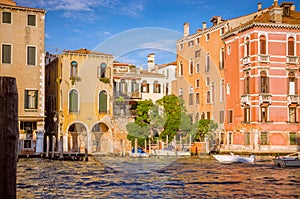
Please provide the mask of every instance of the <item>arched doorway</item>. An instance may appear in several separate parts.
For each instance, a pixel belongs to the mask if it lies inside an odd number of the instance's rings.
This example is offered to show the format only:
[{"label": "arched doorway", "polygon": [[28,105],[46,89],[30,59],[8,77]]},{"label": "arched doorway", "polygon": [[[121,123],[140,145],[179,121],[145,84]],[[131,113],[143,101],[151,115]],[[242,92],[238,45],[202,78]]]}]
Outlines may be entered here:
[{"label": "arched doorway", "polygon": [[87,130],[85,126],[83,124],[79,123],[75,123],[71,125],[70,125],[68,129],[68,147],[69,151],[74,152],[84,152],[84,150],[86,146],[87,134]]},{"label": "arched doorway", "polygon": [[109,140],[109,128],[105,123],[101,122],[94,124],[91,130],[91,152],[107,152],[107,143]]}]

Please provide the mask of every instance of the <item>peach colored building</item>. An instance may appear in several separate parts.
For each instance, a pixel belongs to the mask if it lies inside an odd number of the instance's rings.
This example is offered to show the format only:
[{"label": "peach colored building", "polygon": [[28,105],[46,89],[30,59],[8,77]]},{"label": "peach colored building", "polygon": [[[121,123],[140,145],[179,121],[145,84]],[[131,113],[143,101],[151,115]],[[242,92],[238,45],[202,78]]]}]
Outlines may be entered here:
[{"label": "peach colored building", "polygon": [[17,6],[15,2],[10,0],[0,0],[0,50],[1,54],[0,65],[0,76],[8,76],[15,77],[16,79],[18,91],[18,109],[20,136],[19,137],[19,153],[24,154],[38,154],[43,152],[44,118],[45,118],[44,99],[44,82],[44,73],[45,69],[44,58],[44,41],[45,19],[46,10],[40,9]]},{"label": "peach colored building", "polygon": [[279,5],[278,1],[274,0],[273,5],[251,20],[231,30],[221,37],[224,39],[226,52],[225,58],[225,77],[226,93],[225,116],[225,132],[221,135],[222,150],[227,151],[270,152],[289,152],[296,151],[300,149],[300,80],[299,60],[300,52],[300,12],[296,11],[293,3],[288,2],[284,2]]},{"label": "peach colored building", "polygon": [[189,27],[189,23],[184,23],[184,36],[177,41],[177,80],[172,83],[172,89],[174,94],[183,98],[186,109],[192,121],[195,122],[202,118],[214,120],[214,122],[218,123],[218,128],[215,133],[215,138],[220,140],[225,131],[224,127],[225,99],[224,61],[225,57],[225,49],[222,37],[225,34],[230,30],[248,21],[252,20],[254,16],[263,12],[261,8],[261,4],[258,4],[258,11],[238,18],[225,20],[218,16],[213,16],[210,21],[213,25],[208,28],[206,22],[203,22],[202,29],[199,29],[195,34],[190,34]]}]

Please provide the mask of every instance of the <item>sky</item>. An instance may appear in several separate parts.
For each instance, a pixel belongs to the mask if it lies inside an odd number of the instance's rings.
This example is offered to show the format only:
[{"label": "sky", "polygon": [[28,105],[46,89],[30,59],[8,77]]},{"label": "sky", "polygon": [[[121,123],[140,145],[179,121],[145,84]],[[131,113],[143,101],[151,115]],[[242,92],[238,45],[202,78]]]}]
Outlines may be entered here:
[{"label": "sky", "polygon": [[[211,26],[210,19],[214,16],[220,16],[225,20],[248,14],[257,11],[257,3],[262,3],[262,8],[267,8],[273,4],[273,0],[14,0],[19,6],[23,6],[37,8],[42,8],[46,10],[45,40],[46,51],[56,54],[60,53],[65,50],[75,50],[80,48],[84,48],[99,52],[113,54],[116,61],[125,62],[146,68],[147,62],[147,55],[151,53],[155,53],[155,63],[162,64],[172,62],[176,60],[176,40],[180,39],[183,35],[183,25],[186,21],[190,23],[190,34],[196,33],[197,29],[202,28],[202,22],[207,22],[207,27]],[[296,6],[296,10],[300,10],[300,0],[292,0]],[[279,0],[279,5],[284,1]]]}]

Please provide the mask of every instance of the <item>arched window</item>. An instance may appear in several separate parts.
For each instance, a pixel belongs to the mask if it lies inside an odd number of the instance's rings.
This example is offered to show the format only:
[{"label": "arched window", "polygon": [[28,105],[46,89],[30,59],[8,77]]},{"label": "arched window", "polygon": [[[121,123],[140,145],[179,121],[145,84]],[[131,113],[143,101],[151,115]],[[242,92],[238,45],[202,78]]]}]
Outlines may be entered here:
[{"label": "arched window", "polygon": [[101,69],[97,71],[100,72],[100,78],[102,78],[106,77],[106,72],[107,64],[105,63],[101,63],[100,68]]},{"label": "arched window", "polygon": [[141,87],[141,91],[144,93],[149,93],[149,85],[146,80],[143,80]]},{"label": "arched window", "polygon": [[191,57],[189,65],[190,66],[189,69],[190,74],[193,74],[194,64],[193,65],[193,60]]},{"label": "arched window", "polygon": [[69,112],[79,112],[79,95],[77,90],[73,89],[69,92]]},{"label": "arched window", "polygon": [[260,49],[260,54],[265,55],[266,53],[266,37],[263,35],[261,35],[259,39]]},{"label": "arched window", "polygon": [[210,68],[210,55],[211,54],[207,53],[206,58],[206,66],[205,70],[206,68],[205,72],[209,72]]},{"label": "arched window", "polygon": [[153,93],[160,93],[160,86],[162,86],[158,83],[157,79],[155,82],[154,80],[153,87]]},{"label": "arched window", "polygon": [[184,62],[180,61],[179,68],[179,76],[183,76],[183,63]]},{"label": "arched window", "polygon": [[225,55],[224,52],[224,48],[221,48],[220,51],[220,67],[219,65],[220,69],[224,69],[224,59]]},{"label": "arched window", "polygon": [[76,61],[72,61],[71,63],[70,72],[70,77],[76,77],[78,74],[78,63]]},{"label": "arched window", "polygon": [[289,71],[288,78],[289,83],[288,81],[289,85],[288,86],[289,92],[288,90],[290,96],[291,95],[295,95],[296,93],[296,81],[295,74],[292,70],[290,73]]},{"label": "arched window", "polygon": [[225,98],[225,84],[224,79],[221,79],[220,84],[220,101],[223,102]]},{"label": "arched window", "polygon": [[99,94],[99,113],[107,113],[107,92],[105,91],[101,91]]},{"label": "arched window", "polygon": [[268,93],[269,91],[269,84],[267,75],[266,71],[261,71],[260,74],[260,92],[263,93]]},{"label": "arched window", "polygon": [[294,38],[293,37],[289,37],[288,40],[288,56],[294,56],[295,55],[294,52],[294,46],[295,46],[294,42]]}]

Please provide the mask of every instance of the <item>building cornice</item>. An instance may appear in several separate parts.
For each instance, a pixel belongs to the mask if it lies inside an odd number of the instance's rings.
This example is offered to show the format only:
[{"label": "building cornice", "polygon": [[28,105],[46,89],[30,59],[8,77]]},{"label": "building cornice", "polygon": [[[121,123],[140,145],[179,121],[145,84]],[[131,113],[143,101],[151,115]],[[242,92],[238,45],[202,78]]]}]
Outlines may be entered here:
[{"label": "building cornice", "polygon": [[33,8],[24,7],[20,6],[16,6],[3,4],[0,3],[0,8],[2,9],[6,9],[17,10],[26,11],[37,12],[46,13],[46,10],[45,9]]}]

